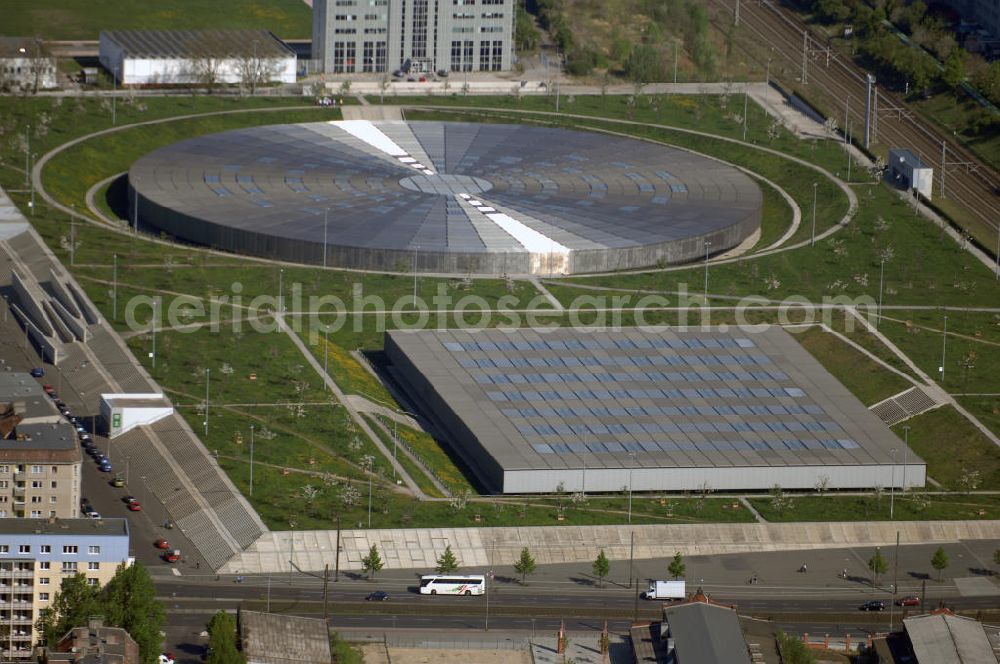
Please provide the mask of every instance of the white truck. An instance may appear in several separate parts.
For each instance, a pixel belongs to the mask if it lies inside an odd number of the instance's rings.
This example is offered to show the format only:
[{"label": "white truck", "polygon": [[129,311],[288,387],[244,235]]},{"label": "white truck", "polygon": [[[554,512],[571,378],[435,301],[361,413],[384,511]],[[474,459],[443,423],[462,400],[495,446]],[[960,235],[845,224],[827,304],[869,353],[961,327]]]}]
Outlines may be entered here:
[{"label": "white truck", "polygon": [[647,600],[673,600],[684,599],[686,596],[686,588],[685,581],[665,581],[658,580],[650,582],[648,589],[643,596]]}]

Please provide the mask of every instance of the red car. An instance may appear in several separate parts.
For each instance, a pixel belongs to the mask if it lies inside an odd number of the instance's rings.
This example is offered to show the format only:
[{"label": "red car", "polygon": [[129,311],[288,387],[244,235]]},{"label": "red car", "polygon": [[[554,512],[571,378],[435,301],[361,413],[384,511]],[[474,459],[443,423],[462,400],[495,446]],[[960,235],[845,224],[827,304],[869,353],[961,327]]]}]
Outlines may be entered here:
[{"label": "red car", "polygon": [[141,511],[141,504],[137,501],[133,500],[127,504],[128,511],[136,512]]},{"label": "red car", "polygon": [[176,549],[166,552],[163,557],[166,562],[173,563],[179,562],[181,559],[181,553],[179,549]]},{"label": "red car", "polygon": [[154,546],[159,549],[164,550],[169,549],[170,546],[167,540],[162,537],[154,542]]},{"label": "red car", "polygon": [[900,598],[896,603],[899,606],[920,606],[920,598],[915,595],[911,595]]},{"label": "red car", "polygon": [[47,395],[51,395],[55,392],[54,388],[50,385],[49,384],[45,384],[44,386],[43,384],[43,390]]}]

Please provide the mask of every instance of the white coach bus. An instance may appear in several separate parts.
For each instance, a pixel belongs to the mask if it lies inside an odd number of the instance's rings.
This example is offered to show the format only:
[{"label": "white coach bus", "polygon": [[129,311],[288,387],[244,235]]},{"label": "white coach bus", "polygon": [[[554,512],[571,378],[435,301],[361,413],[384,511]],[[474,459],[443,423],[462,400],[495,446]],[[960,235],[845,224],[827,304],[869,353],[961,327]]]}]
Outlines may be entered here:
[{"label": "white coach bus", "polygon": [[484,595],[487,581],[483,575],[426,575],[421,577],[420,594],[466,595]]}]

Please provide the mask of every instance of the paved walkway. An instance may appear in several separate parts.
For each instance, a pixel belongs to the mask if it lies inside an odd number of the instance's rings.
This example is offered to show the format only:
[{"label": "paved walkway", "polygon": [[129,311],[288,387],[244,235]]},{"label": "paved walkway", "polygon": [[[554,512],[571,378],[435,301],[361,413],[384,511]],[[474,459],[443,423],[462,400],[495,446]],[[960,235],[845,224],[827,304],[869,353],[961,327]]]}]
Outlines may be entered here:
[{"label": "paved walkway", "polygon": [[358,411],[346,397],[342,390],[324,370],[322,366],[296,332],[286,322],[283,315],[279,312],[275,319],[280,329],[287,335],[309,364],[313,368],[333,394],[338,402],[343,406],[351,418],[383,456],[393,467],[398,475],[412,492],[421,499],[428,498],[404,468],[392,455],[382,442],[381,438],[374,432]]},{"label": "paved walkway", "polygon": [[[636,560],[671,557],[679,550],[684,556],[895,545],[897,530],[902,544],[948,543],[963,540],[1000,540],[1000,521],[772,523],[530,527],[516,528],[443,528],[370,530],[350,529],[341,530],[340,570],[361,570],[361,558],[376,544],[388,569],[432,569],[447,546],[451,547],[462,566],[486,569],[517,558],[522,548],[528,547],[538,564],[591,562],[602,548],[610,560],[628,560],[633,553]],[[252,574],[288,572],[290,559],[302,570],[322,570],[326,564],[336,569],[337,531],[272,531],[264,534],[255,544],[232,559],[220,572],[231,574]]]}]

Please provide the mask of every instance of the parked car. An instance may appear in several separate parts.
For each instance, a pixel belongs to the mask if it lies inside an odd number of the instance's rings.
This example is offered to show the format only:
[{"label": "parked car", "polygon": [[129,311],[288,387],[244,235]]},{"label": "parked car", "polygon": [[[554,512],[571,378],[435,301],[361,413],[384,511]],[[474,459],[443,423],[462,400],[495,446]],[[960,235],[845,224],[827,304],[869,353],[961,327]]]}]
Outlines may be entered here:
[{"label": "parked car", "polygon": [[52,385],[48,384],[44,384],[42,387],[44,392],[48,395],[51,396],[55,394],[55,390]]},{"label": "parked car", "polygon": [[132,501],[127,504],[128,511],[136,512],[141,511],[141,504],[137,501]]},{"label": "parked car", "polygon": [[173,563],[179,562],[181,559],[181,553],[179,549],[173,549],[164,554],[163,558],[166,562]]},{"label": "parked car", "polygon": [[900,598],[896,603],[899,606],[920,606],[920,600],[919,596],[914,595],[911,595]]},{"label": "parked car", "polygon": [[885,609],[885,605],[883,601],[877,600],[869,600],[862,604],[859,609],[863,611],[881,611]]},{"label": "parked car", "polygon": [[94,519],[101,519],[102,517],[100,513],[96,511],[91,509],[90,511],[86,512],[86,516],[89,518]]},{"label": "parked car", "polygon": [[376,591],[371,593],[366,596],[366,601],[385,601],[389,600],[389,594],[384,591]]},{"label": "parked car", "polygon": [[39,378],[43,377],[45,374],[43,367],[35,367],[30,370],[30,374],[32,377]]},{"label": "parked car", "polygon": [[112,481],[112,486],[118,488],[122,488],[126,486],[126,483],[124,478],[120,476],[116,476]]},{"label": "parked car", "polygon": [[108,462],[104,462],[100,464],[99,469],[102,472],[112,472],[113,469],[111,464]]},{"label": "parked car", "polygon": [[161,538],[154,541],[154,547],[159,549],[164,550],[171,548],[170,547],[167,539]]},{"label": "parked car", "polygon": [[127,495],[122,498],[123,503],[129,504],[133,502],[138,502],[138,501],[135,497],[130,495]]}]

